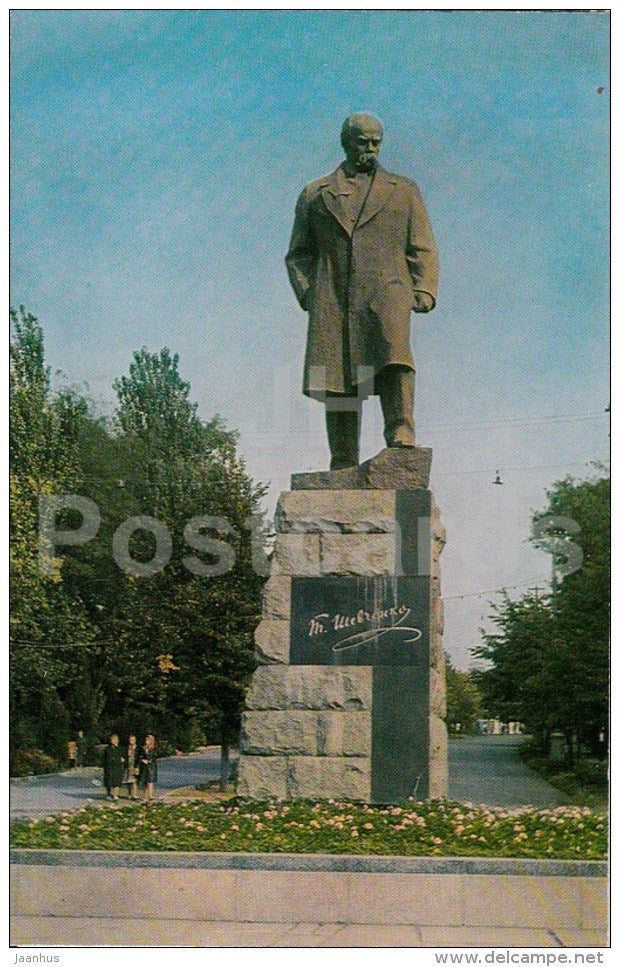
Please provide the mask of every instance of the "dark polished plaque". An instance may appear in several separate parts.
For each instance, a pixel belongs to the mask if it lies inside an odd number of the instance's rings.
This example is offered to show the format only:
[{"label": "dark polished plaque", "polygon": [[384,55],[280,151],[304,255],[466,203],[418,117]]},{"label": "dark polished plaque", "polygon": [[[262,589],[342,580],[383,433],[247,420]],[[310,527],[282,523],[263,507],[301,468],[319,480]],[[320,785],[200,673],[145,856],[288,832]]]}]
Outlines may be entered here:
[{"label": "dark polished plaque", "polygon": [[429,650],[429,577],[339,577],[292,578],[291,644],[290,664],[353,665],[420,665]]}]

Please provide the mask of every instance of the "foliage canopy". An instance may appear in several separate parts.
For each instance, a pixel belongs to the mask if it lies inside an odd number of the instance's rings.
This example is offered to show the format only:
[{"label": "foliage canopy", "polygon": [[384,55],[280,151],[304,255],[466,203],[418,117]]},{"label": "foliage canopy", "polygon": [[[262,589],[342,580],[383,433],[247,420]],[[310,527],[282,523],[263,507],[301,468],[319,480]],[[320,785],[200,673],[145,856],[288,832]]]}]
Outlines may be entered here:
[{"label": "foliage canopy", "polygon": [[[238,450],[238,437],[218,415],[203,421],[179,370],[179,359],[166,348],[157,353],[135,352],[127,374],[115,381],[118,404],[114,419],[104,419],[82,395],[68,390],[53,391],[44,358],[43,332],[36,319],[22,310],[12,313],[10,405],[12,618],[11,623],[11,707],[13,752],[37,748],[63,762],[68,738],[81,727],[99,739],[111,731],[159,734],[164,747],[188,748],[200,740],[229,742],[235,732],[247,682],[254,665],[252,635],[259,618],[262,578],[253,565],[253,549],[263,530],[260,502],[266,488],[250,479]],[[41,577],[38,565],[39,496],[76,493],[95,501],[102,520],[95,540],[57,549],[52,575]],[[166,566],[144,577],[120,567],[111,551],[118,526],[132,519],[127,551],[137,564],[151,561],[155,548],[147,518],[156,519],[170,534],[172,550]],[[80,514],[63,510],[57,524],[68,529],[80,526]]]}]

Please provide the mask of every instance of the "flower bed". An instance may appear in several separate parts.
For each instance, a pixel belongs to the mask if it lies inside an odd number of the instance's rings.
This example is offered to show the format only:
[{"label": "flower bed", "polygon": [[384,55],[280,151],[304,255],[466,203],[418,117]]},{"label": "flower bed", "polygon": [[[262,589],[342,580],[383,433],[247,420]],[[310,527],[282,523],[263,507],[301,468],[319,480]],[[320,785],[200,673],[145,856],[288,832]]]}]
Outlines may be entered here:
[{"label": "flower bed", "polygon": [[590,859],[605,859],[607,846],[606,815],[583,806],[540,810],[529,806],[510,809],[444,801],[410,802],[385,807],[341,802],[262,802],[239,800],[221,804],[192,801],[177,805],[163,804],[93,807],[36,820],[15,821],[11,829],[11,843],[13,847],[103,850],[277,852],[424,856],[428,855]]}]

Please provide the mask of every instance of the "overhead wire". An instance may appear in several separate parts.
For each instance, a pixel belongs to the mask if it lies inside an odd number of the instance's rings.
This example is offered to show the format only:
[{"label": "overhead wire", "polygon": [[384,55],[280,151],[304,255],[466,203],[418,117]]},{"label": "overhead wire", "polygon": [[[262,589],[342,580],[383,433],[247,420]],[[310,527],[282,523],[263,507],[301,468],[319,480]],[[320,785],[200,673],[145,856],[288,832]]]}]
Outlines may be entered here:
[{"label": "overhead wire", "polygon": [[543,465],[526,466],[524,465],[506,466],[500,463],[494,466],[492,470],[488,468],[480,470],[464,471],[449,471],[445,472],[440,469],[434,468],[434,474],[441,477],[456,476],[485,476],[497,472],[497,470],[504,472],[526,472],[540,470],[546,470],[566,468],[588,467],[593,465],[597,462],[589,460],[576,463],[563,463]]},{"label": "overhead wire", "polygon": [[497,588],[485,589],[473,592],[467,592],[462,594],[442,596],[442,601],[457,600],[473,597],[480,597],[487,594],[496,594],[515,589],[531,585],[533,581],[544,581],[549,580],[545,577],[539,577],[522,583],[511,585],[507,585]]},{"label": "overhead wire", "polygon": [[428,432],[433,432],[437,430],[467,429],[481,427],[490,428],[511,426],[534,425],[548,423],[570,423],[588,421],[595,419],[607,419],[605,413],[589,413],[585,414],[565,414],[558,416],[518,417],[477,421],[473,420],[458,421],[454,423],[432,424],[423,428]]},{"label": "overhead wire", "polygon": [[[547,580],[545,577],[539,577],[517,584],[503,586],[499,588],[484,589],[473,592],[466,592],[462,594],[442,596],[443,601],[459,600],[472,597],[480,597],[487,594],[495,594],[502,593],[506,591],[528,586],[539,581]],[[59,648],[80,647],[94,647],[107,644],[118,643],[118,639],[102,639],[98,638],[92,641],[82,642],[74,642],[58,643],[36,639],[19,638],[14,644],[24,643],[40,645],[44,647],[55,647]]]}]

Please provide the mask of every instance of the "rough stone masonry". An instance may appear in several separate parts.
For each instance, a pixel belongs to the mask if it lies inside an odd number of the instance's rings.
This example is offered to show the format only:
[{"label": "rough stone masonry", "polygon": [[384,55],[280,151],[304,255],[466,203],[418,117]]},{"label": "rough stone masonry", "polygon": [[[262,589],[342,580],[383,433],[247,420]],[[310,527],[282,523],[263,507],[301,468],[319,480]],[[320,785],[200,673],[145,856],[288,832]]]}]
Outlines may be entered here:
[{"label": "rough stone masonry", "polygon": [[281,494],[276,514],[276,536],[271,575],[265,585],[262,620],[254,635],[260,664],[253,676],[242,718],[238,794],[255,798],[342,798],[371,802],[392,802],[411,796],[419,799],[441,797],[447,792],[447,746],[445,720],[445,672],[442,639],[443,624],[439,561],[446,535],[428,484],[431,453],[429,449],[387,449],[361,466],[321,473],[293,475],[291,491]]}]

